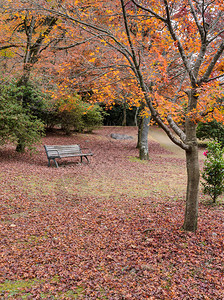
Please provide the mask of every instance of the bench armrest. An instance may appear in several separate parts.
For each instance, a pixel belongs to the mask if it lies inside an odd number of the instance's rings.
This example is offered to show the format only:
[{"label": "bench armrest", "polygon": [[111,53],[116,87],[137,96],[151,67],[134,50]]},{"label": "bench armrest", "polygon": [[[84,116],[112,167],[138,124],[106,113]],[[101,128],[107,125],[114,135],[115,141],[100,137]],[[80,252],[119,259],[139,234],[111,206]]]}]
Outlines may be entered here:
[{"label": "bench armrest", "polygon": [[50,156],[47,150],[47,155],[50,157],[52,157],[52,152],[56,152],[56,155],[53,156],[60,158],[60,155],[58,150],[56,149],[52,149],[54,150],[50,150],[51,154]]}]

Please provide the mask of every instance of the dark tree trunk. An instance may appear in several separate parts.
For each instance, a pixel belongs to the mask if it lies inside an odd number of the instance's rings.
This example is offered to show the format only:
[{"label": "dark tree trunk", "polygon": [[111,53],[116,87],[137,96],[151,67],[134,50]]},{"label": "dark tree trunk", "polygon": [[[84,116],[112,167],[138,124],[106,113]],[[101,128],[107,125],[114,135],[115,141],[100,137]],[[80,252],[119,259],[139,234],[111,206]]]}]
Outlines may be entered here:
[{"label": "dark tree trunk", "polygon": [[[200,174],[198,156],[198,146],[196,134],[196,126],[195,122],[187,117],[185,122],[186,138],[186,144],[190,145],[190,149],[186,151],[186,156],[187,178],[187,188],[186,199],[185,218],[183,228],[184,230],[194,232],[197,230],[198,208],[198,200],[199,188]],[[194,108],[196,104],[196,100],[194,91],[189,92],[189,106],[188,111]]]},{"label": "dark tree trunk", "polygon": [[199,182],[200,175],[199,171],[198,154],[198,149],[197,145],[192,145],[191,147],[191,151],[186,151],[187,176],[187,190],[186,199],[185,218],[183,228],[184,230],[189,231],[195,232],[197,229],[198,206],[198,202]]},{"label": "dark tree trunk", "polygon": [[22,153],[26,152],[25,151],[25,143],[23,139],[19,139],[16,147],[16,151]]},{"label": "dark tree trunk", "polygon": [[126,108],[127,110],[126,105],[126,103],[123,103],[123,115],[122,126],[126,126],[127,124],[127,113]]},{"label": "dark tree trunk", "polygon": [[140,149],[141,138],[141,134],[142,130],[141,131],[142,125],[142,120],[143,122],[142,117],[137,116],[137,120],[138,132],[138,138],[136,148],[139,149]]}]

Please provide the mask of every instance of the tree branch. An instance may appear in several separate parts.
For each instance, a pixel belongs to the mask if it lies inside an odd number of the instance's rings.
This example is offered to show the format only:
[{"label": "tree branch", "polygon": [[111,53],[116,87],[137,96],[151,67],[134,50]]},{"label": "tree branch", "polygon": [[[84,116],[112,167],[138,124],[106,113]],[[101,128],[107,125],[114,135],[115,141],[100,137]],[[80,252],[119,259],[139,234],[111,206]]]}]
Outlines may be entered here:
[{"label": "tree branch", "polygon": [[[94,39],[96,37],[94,36],[95,37],[90,37],[90,38],[83,40],[85,41],[78,42],[74,44],[67,46],[55,47],[56,50],[64,50],[69,49],[74,47],[79,46]],[[100,35],[97,36],[100,37]]]},{"label": "tree branch", "polygon": [[148,12],[154,16],[156,18],[164,22],[165,24],[167,21],[167,20],[159,15],[159,14],[156,13],[152,10],[142,6],[135,1],[136,0],[131,0],[136,6],[137,7],[143,10]]},{"label": "tree branch", "polygon": [[190,4],[191,12],[195,21],[196,24],[200,34],[202,42],[205,38],[205,34],[203,30],[203,27],[201,26],[197,17],[197,15],[192,2],[191,0],[188,0],[189,4]]},{"label": "tree branch", "polygon": [[196,87],[196,80],[193,72],[190,66],[186,55],[183,47],[178,36],[176,34],[173,28],[171,19],[170,14],[169,8],[167,0],[162,0],[164,1],[167,17],[167,25],[174,42],[177,42],[178,49],[184,64],[186,69],[188,73],[193,87]]},{"label": "tree branch", "polygon": [[209,76],[210,76],[216,63],[221,56],[224,50],[224,41],[222,41],[222,42],[213,58],[210,64],[207,69],[207,70],[200,80],[199,83],[200,84],[204,83],[202,82],[207,82],[209,80]]},{"label": "tree branch", "polygon": [[10,48],[16,48],[21,47],[21,45],[11,44],[13,45],[0,46],[0,50],[2,50]]}]

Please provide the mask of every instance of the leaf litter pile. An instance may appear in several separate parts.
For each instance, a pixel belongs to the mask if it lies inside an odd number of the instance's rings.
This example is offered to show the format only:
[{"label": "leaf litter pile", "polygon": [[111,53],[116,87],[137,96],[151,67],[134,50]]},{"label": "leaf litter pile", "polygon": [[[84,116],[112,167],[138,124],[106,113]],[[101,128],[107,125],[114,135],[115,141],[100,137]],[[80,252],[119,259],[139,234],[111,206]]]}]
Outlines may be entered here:
[{"label": "leaf litter pile", "polygon": [[[1,179],[0,198],[0,299],[188,299],[224,299],[224,237],[223,197],[218,205],[210,206],[204,196],[200,194],[198,230],[196,234],[181,231],[184,216],[186,180],[185,157],[176,157],[173,153],[162,147],[152,138],[149,142],[150,160],[146,162],[138,160],[137,139],[137,129],[133,127],[104,127],[91,134],[75,134],[69,137],[56,132],[47,135],[32,156],[16,153],[11,145],[2,147],[0,151],[0,175]],[[95,155],[90,158],[90,164],[79,164],[79,158],[64,159],[59,162],[60,168],[47,167],[47,160],[43,144],[77,144],[91,149]],[[111,132],[133,135],[134,140],[115,140],[110,137]]]}]

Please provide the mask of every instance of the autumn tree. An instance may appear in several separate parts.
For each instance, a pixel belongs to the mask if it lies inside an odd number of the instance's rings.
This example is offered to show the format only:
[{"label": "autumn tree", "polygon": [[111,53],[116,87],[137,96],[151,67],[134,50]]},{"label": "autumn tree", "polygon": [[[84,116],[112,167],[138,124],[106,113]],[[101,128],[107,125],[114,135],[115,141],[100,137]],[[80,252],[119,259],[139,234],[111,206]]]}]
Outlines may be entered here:
[{"label": "autumn tree", "polygon": [[[63,40],[57,48],[63,51],[66,50],[65,60],[58,65],[55,65],[56,76],[53,77],[59,79],[57,84],[59,88],[59,93],[62,94],[71,92],[75,90],[82,94],[89,93],[92,95],[91,100],[106,103],[107,108],[119,102],[123,107],[125,117],[126,108],[137,107],[142,107],[141,103],[145,101],[137,80],[124,56],[123,50],[127,45],[127,40],[125,41],[123,24],[120,22],[121,18],[120,12],[113,15],[111,10],[117,10],[120,2],[108,3],[99,6],[97,2],[90,1],[83,3],[78,1],[74,4],[67,1],[62,4],[57,1],[52,1],[50,5],[45,3],[45,7],[36,2],[37,7],[59,17],[63,17],[62,19],[68,28],[70,27],[69,36],[74,37],[75,41]],[[140,119],[144,122],[139,122],[140,159],[148,159],[148,130],[149,126],[148,117],[141,113]],[[74,22],[74,15],[78,15],[78,20],[82,20],[89,16],[85,22],[93,22],[97,26],[100,22],[103,31],[97,31],[99,26],[94,29],[87,26],[82,22]],[[146,36],[148,29],[144,28],[141,35],[141,45],[148,43]],[[78,35],[82,37],[82,41],[77,39]],[[146,130],[145,134],[141,134],[142,130]],[[132,27],[133,34],[135,34],[134,27]],[[72,33],[76,29],[76,36]],[[79,52],[75,49],[79,45]],[[110,26],[110,32],[107,30]],[[117,26],[115,31],[114,26]],[[142,126],[143,123],[147,126]]]},{"label": "autumn tree", "polygon": [[[57,43],[60,36],[59,35],[55,36],[50,33],[56,28],[57,18],[53,16],[44,16],[29,10],[22,6],[20,7],[18,2],[12,5],[11,1],[5,1],[5,5],[1,7],[2,18],[1,23],[2,31],[4,28],[5,34],[1,38],[0,52],[2,63],[5,63],[5,73],[7,74],[8,69],[13,69],[12,75],[8,73],[8,77],[13,77],[17,78],[17,86],[22,87],[23,93],[18,93],[17,99],[26,112],[32,115],[33,111],[31,110],[32,104],[30,103],[32,99],[26,96],[31,73],[36,63],[42,59],[42,53],[53,44]],[[16,150],[22,153],[25,149],[25,145],[22,139],[19,139]]]},{"label": "autumn tree", "polygon": [[[187,186],[185,218],[183,228],[188,231],[197,231],[198,209],[199,173],[198,148],[196,134],[197,122],[204,120],[210,120],[214,118],[223,122],[223,115],[219,112],[222,104],[216,103],[214,93],[222,98],[223,61],[222,60],[224,47],[223,34],[223,1],[195,1],[191,0],[177,1],[170,0],[150,1],[127,1],[121,0],[105,2],[97,1],[68,1],[51,1],[51,3],[31,3],[38,8],[68,22],[71,27],[78,26],[85,33],[88,38],[93,38],[92,46],[93,59],[98,60],[102,67],[102,56],[107,62],[108,54],[114,63],[109,72],[117,72],[117,65],[129,71],[129,78],[130,88],[134,87],[141,96],[141,101],[148,106],[151,116],[166,133],[175,144],[185,150],[188,179]],[[99,47],[94,48],[97,42]],[[104,67],[109,68],[108,64]]]},{"label": "autumn tree", "polygon": [[[198,204],[199,176],[198,149],[196,135],[197,122],[204,116],[214,117],[218,117],[223,120],[223,116],[217,112],[219,108],[209,96],[203,94],[210,88],[211,95],[213,89],[219,92],[221,82],[220,80],[223,76],[223,61],[221,60],[224,48],[223,33],[223,13],[222,4],[217,1],[205,1],[195,2],[190,0],[179,3],[164,0],[155,4],[156,8],[152,9],[152,3],[141,3],[133,0],[133,4],[141,10],[146,13],[148,17],[153,17],[165,26],[164,30],[173,41],[174,46],[179,58],[180,67],[184,72],[181,83],[182,85],[177,92],[184,92],[187,96],[184,102],[186,109],[184,116],[184,131],[174,122],[171,114],[167,109],[166,116],[166,120],[170,126],[168,127],[160,117],[153,104],[153,98],[149,96],[147,85],[146,85],[137,61],[135,63],[141,86],[145,94],[146,100],[153,117],[166,132],[172,141],[184,149],[186,153],[186,158],[188,179],[186,201],[185,219],[183,229],[194,232],[197,228]],[[126,26],[126,30],[131,45],[132,43],[129,32],[127,16],[125,9],[125,4],[122,0],[123,13]],[[172,135],[171,129],[178,135],[178,140]],[[175,103],[176,99],[172,97],[171,103]]]}]

